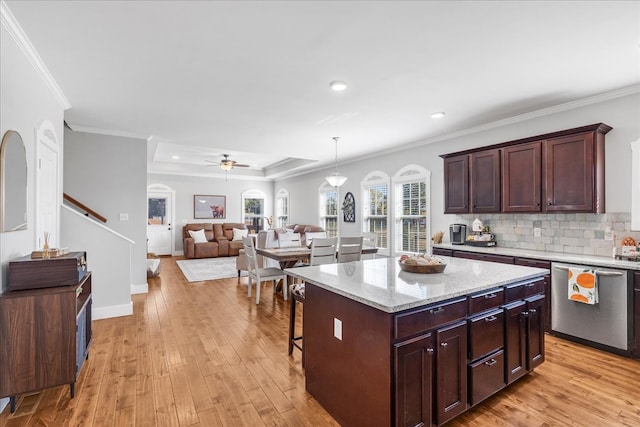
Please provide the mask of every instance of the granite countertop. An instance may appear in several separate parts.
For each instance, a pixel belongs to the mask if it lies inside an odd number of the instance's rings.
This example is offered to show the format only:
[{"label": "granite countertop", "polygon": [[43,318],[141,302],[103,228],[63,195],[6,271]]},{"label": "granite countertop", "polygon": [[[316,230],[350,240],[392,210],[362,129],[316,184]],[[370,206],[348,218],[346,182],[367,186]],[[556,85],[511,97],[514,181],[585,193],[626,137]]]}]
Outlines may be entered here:
[{"label": "granite countertop", "polygon": [[636,261],[622,260],[599,256],[574,254],[533,250],[511,248],[498,246],[492,247],[478,247],[466,245],[456,245],[449,243],[433,244],[434,248],[450,249],[471,252],[511,256],[529,258],[556,262],[560,262],[613,268],[629,270],[640,270],[640,262]]},{"label": "granite countertop", "polygon": [[550,270],[448,257],[440,257],[447,265],[445,272],[436,274],[427,274],[409,273],[401,271],[396,258],[380,258],[347,263],[291,268],[284,270],[288,275],[298,278],[322,288],[389,313],[393,313],[430,304],[452,298],[488,289],[545,275]]}]

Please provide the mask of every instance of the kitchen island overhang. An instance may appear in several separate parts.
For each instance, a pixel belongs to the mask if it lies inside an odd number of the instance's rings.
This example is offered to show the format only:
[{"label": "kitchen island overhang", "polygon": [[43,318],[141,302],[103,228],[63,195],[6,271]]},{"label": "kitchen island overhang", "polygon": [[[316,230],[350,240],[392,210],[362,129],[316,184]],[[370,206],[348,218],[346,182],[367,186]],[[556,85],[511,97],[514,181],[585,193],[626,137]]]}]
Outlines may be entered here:
[{"label": "kitchen island overhang", "polygon": [[[381,258],[348,263],[286,269],[287,274],[307,282],[303,322],[306,388],[342,425],[384,425],[442,424],[467,409],[469,400],[474,405],[544,361],[542,331],[535,326],[535,320],[541,317],[539,300],[544,297],[543,277],[550,271],[536,268],[443,257],[447,265],[444,273],[429,275],[402,272],[394,258]],[[474,340],[468,336],[468,330],[498,341],[487,354],[470,354]],[[526,351],[529,347],[538,353],[529,365]],[[508,336],[508,318],[517,330]],[[486,376],[489,368],[501,374]],[[516,317],[507,317],[513,311]]]}]

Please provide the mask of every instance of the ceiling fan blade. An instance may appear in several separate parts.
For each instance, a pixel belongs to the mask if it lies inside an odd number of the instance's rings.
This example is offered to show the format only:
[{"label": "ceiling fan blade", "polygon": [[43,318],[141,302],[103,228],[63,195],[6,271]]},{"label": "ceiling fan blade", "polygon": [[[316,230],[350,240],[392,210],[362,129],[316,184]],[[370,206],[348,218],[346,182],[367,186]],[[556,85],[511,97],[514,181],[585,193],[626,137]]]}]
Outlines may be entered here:
[{"label": "ceiling fan blade", "polygon": [[233,167],[250,167],[250,165],[245,164],[241,164],[237,163],[234,162]]}]

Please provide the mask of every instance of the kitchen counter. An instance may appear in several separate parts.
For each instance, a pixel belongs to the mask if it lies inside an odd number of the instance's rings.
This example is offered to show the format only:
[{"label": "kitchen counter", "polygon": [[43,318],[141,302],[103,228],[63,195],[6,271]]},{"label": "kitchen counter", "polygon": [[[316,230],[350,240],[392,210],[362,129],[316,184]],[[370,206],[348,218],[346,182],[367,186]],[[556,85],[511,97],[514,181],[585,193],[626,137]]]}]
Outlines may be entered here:
[{"label": "kitchen counter", "polygon": [[388,313],[393,313],[434,303],[444,300],[516,282],[530,279],[548,274],[549,270],[522,266],[500,264],[448,257],[440,257],[447,265],[445,272],[436,274],[420,274],[401,271],[396,258],[380,258],[348,263],[293,268],[285,270],[287,274],[340,295]]},{"label": "kitchen counter", "polygon": [[490,254],[502,255],[543,260],[554,262],[561,262],[586,265],[631,270],[640,270],[640,262],[636,261],[620,260],[607,257],[544,251],[512,248],[496,246],[494,247],[478,247],[467,245],[456,245],[449,243],[442,243],[432,245],[435,248]]},{"label": "kitchen counter", "polygon": [[303,343],[306,390],[342,425],[376,427],[414,425],[441,425],[525,375],[544,361],[543,319],[544,311],[544,278],[550,271],[545,269],[448,257],[441,257],[447,264],[445,272],[436,274],[416,274],[401,271],[396,258],[381,258],[345,263],[285,269],[286,274],[306,281],[303,322]]}]

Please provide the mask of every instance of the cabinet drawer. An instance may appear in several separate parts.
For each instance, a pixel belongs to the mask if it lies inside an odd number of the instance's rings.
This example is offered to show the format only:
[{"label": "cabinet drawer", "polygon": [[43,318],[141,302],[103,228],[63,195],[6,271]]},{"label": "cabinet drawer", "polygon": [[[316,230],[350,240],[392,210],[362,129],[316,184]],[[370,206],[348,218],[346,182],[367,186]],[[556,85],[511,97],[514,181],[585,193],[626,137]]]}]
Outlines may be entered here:
[{"label": "cabinet drawer", "polygon": [[503,310],[498,309],[490,312],[484,315],[469,319],[468,321],[469,327],[469,359],[474,360],[500,349],[504,346],[504,317]]},{"label": "cabinet drawer", "polygon": [[544,293],[544,279],[541,278],[537,280],[529,282],[510,285],[505,287],[505,303],[507,303],[522,299],[540,293]]},{"label": "cabinet drawer", "polygon": [[480,293],[471,295],[468,298],[468,313],[471,315],[500,306],[504,303],[504,288],[496,288],[490,290],[484,291]]},{"label": "cabinet drawer", "polygon": [[473,406],[505,387],[504,372],[504,351],[501,350],[469,365],[470,393],[470,404]]},{"label": "cabinet drawer", "polygon": [[449,249],[439,248],[433,248],[432,251],[433,255],[448,256],[450,257],[453,256],[453,250]]},{"label": "cabinet drawer", "polygon": [[502,255],[484,254],[482,259],[485,261],[501,263],[510,264],[514,264],[514,258],[512,257]]},{"label": "cabinet drawer", "polygon": [[437,305],[406,313],[396,315],[394,321],[394,339],[398,339],[434,329],[434,328],[466,317],[467,309],[467,302],[466,298],[460,298],[440,303]]},{"label": "cabinet drawer", "polygon": [[515,262],[516,265],[527,266],[536,268],[549,269],[551,268],[551,263],[548,261],[537,260],[524,258],[517,258]]}]

